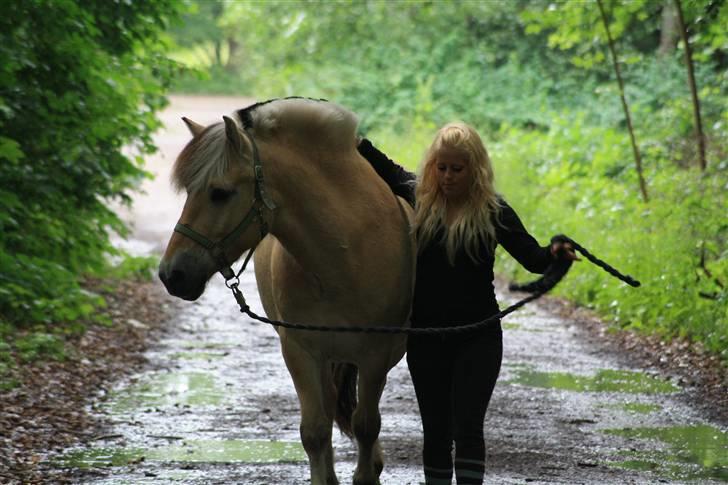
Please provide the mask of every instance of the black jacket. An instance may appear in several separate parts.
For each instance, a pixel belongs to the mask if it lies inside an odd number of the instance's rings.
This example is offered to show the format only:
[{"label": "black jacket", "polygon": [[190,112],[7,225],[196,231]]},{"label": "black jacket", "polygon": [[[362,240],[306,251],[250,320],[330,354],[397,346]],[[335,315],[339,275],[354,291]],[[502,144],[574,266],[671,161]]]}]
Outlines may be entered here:
[{"label": "black jacket", "polygon": [[[499,311],[493,284],[494,276],[493,270],[495,249],[491,250],[487,243],[481,242],[479,249],[480,261],[476,263],[461,248],[456,255],[455,264],[451,265],[448,260],[442,232],[434,237],[426,247],[420,248],[417,261],[416,280],[413,306],[412,323],[414,327],[426,327],[449,326],[477,322],[491,316]],[[504,248],[523,266],[530,272],[542,274],[553,260],[548,246],[542,248],[526,230],[515,212],[506,202],[500,199],[502,206],[498,222],[495,223],[497,244]]]},{"label": "black jacket", "polygon": [[[412,327],[429,327],[450,326],[472,323],[488,318],[499,311],[493,284],[494,251],[483,241],[479,248],[480,262],[474,263],[462,248],[456,256],[454,265],[449,264],[441,230],[426,247],[420,248],[417,261],[415,290],[412,317]],[[553,260],[548,246],[542,248],[526,230],[515,212],[505,201],[500,199],[501,209],[498,219],[495,223],[497,244],[505,248],[528,271],[542,274]],[[415,175],[394,162],[375,147],[367,139],[363,139],[358,147],[359,152],[368,160],[376,171],[395,193],[403,197],[413,206],[415,202]]]}]

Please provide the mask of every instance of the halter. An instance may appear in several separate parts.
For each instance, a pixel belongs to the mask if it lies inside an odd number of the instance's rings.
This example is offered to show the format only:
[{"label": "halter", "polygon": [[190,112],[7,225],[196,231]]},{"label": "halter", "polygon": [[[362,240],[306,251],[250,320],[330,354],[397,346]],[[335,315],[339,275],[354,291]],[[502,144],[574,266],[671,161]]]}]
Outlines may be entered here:
[{"label": "halter", "polygon": [[[253,202],[249,210],[239,224],[223,238],[215,242],[185,224],[177,222],[174,231],[188,237],[199,244],[207,250],[220,267],[219,271],[224,276],[227,287],[238,286],[237,279],[247,265],[255,249],[255,245],[249,250],[243,265],[236,275],[225,255],[226,250],[250,225],[256,218],[259,222],[261,237],[261,241],[269,231],[262,214],[261,203],[270,210],[274,210],[276,206],[265,190],[262,166],[257,146],[253,137],[247,130],[242,129],[252,146],[252,158],[255,181]],[[236,281],[229,284],[232,279]]]}]

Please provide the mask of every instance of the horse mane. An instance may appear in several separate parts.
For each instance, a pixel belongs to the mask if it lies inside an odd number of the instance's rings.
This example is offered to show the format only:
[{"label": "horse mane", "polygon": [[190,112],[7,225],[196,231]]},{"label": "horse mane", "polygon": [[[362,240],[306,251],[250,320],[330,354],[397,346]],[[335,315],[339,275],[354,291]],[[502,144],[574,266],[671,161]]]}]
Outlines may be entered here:
[{"label": "horse mane", "polygon": [[[233,115],[233,119],[244,129],[255,136],[256,140],[272,140],[285,134],[307,145],[325,146],[327,151],[336,152],[351,150],[354,146],[355,134],[359,119],[353,112],[335,103],[307,98],[291,97],[259,102],[237,111]],[[178,157],[172,170],[172,182],[177,191],[185,189],[194,191],[206,186],[211,178],[221,176],[225,174],[235,156],[227,147],[224,122],[211,125],[187,144]]]},{"label": "horse mane", "polygon": [[350,149],[354,146],[355,132],[358,125],[358,119],[353,112],[335,103],[324,100],[296,97],[275,99],[255,104],[236,112],[238,118],[244,128],[252,131],[257,138],[268,139],[283,134],[300,138],[308,144],[325,145],[327,150],[336,151]]}]

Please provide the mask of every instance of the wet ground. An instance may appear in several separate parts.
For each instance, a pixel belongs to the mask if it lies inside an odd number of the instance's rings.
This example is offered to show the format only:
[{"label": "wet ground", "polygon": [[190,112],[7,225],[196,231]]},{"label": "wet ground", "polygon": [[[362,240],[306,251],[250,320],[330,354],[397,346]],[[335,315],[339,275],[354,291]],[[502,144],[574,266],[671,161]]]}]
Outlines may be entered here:
[{"label": "wet ground", "polygon": [[[267,325],[253,322],[239,313],[229,290],[215,277],[200,301],[180,304],[178,317],[170,323],[170,332],[148,352],[149,368],[121,382],[113,393],[91,403],[91,409],[111,423],[107,432],[86,446],[69,450],[54,460],[59,466],[76,468],[80,483],[258,483],[308,483],[308,468],[298,435],[298,403],[282,358],[275,332]],[[725,427],[705,417],[697,407],[689,405],[696,399],[676,382],[649,369],[635,367],[626,356],[615,355],[583,333],[577,322],[566,320],[532,304],[504,320],[505,347],[503,368],[486,421],[487,459],[487,483],[718,483],[728,481],[728,435]],[[245,99],[176,97],[164,116],[169,130],[159,134],[160,156],[152,160],[151,169],[161,175],[125,216],[137,222],[133,238],[125,245],[137,253],[157,254],[164,245],[179,212],[181,200],[172,196],[167,185],[168,167],[188,137],[179,117],[184,114],[199,122],[208,122],[248,103]],[[381,440],[386,462],[381,479],[384,484],[419,484],[422,480],[420,465],[421,428],[411,383],[403,360],[390,374],[381,404],[382,420]],[[335,430],[336,471],[342,483],[350,483],[355,461],[355,446]],[[251,269],[242,279],[242,289],[254,311],[262,313]],[[504,305],[518,296],[499,292]]]}]

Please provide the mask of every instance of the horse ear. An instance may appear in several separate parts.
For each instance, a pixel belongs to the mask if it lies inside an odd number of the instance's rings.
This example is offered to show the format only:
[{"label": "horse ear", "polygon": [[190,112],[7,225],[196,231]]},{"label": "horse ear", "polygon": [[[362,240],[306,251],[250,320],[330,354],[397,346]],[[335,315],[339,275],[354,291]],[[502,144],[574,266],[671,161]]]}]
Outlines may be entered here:
[{"label": "horse ear", "polygon": [[202,133],[205,129],[205,127],[185,117],[181,117],[183,121],[186,125],[193,137],[197,136]]},{"label": "horse ear", "polygon": [[225,127],[226,137],[228,141],[233,147],[236,151],[240,152],[243,146],[243,142],[238,129],[237,125],[234,120],[226,116],[222,116],[225,123]]}]

